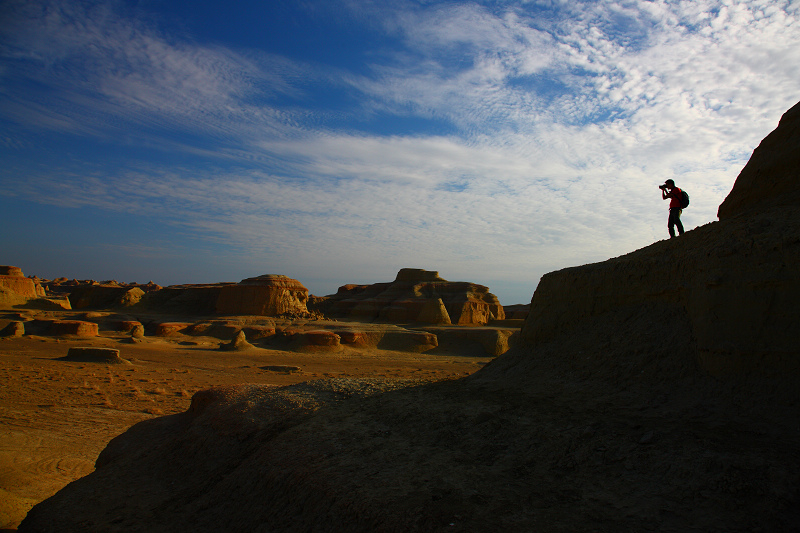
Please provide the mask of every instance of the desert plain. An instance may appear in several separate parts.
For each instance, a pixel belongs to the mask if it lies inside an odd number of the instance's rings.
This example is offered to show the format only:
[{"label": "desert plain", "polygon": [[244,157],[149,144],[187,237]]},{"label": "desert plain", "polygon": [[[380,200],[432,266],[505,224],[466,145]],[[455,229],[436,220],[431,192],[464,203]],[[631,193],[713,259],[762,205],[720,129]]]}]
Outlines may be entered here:
[{"label": "desert plain", "polygon": [[[0,528],[15,529],[33,505],[52,495],[67,484],[93,471],[95,460],[111,439],[141,420],[186,411],[195,392],[213,387],[249,383],[277,386],[328,378],[384,378],[409,383],[455,379],[473,373],[492,358],[486,354],[461,355],[456,351],[431,354],[373,348],[342,348],[336,351],[293,351],[255,347],[248,350],[220,350],[226,342],[213,337],[178,335],[167,337],[146,337],[137,343],[130,343],[130,334],[101,329],[97,337],[29,335],[18,337],[0,337],[0,434]],[[124,362],[117,364],[65,360],[70,347],[90,347],[116,348]],[[47,318],[67,320],[84,318],[86,313],[77,311],[46,311]],[[0,330],[19,315],[19,310],[0,312]],[[316,326],[325,326],[324,321],[317,321]]]}]

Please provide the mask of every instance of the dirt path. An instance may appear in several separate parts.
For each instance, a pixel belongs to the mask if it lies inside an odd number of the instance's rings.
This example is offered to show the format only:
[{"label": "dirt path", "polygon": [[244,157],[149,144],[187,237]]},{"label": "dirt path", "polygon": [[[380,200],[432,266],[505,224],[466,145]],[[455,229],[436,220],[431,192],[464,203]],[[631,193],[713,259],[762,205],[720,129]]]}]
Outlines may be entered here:
[{"label": "dirt path", "polygon": [[[70,482],[91,472],[96,458],[109,440],[134,424],[146,418],[185,411],[193,393],[212,386],[242,383],[263,383],[277,386],[328,377],[380,377],[437,380],[462,377],[482,367],[490,359],[375,350],[361,351],[343,349],[335,353],[301,353],[259,349],[243,352],[221,352],[215,348],[220,342],[196,337],[189,342],[182,338],[149,340],[141,344],[124,344],[122,336],[105,335],[91,340],[28,336],[19,338],[0,339],[0,469],[0,529],[14,529],[33,505],[53,494]],[[112,365],[61,360],[72,346],[100,346],[116,348],[130,364]],[[281,371],[281,367],[300,367],[294,371]]]}]

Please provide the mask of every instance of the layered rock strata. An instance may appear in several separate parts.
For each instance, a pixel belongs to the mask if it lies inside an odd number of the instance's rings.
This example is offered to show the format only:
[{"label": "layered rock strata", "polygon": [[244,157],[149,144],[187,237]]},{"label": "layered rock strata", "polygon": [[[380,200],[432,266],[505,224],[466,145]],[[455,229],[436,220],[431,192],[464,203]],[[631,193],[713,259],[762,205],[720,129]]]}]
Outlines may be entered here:
[{"label": "layered rock strata", "polygon": [[239,284],[222,286],[216,304],[215,313],[225,315],[246,315],[277,316],[289,314],[295,314],[300,315],[307,314],[308,289],[296,280],[283,275],[264,275],[243,280]]},{"label": "layered rock strata", "polygon": [[[0,308],[10,308],[21,305],[25,305],[32,301],[39,299],[45,296],[44,289],[34,279],[25,277],[22,271],[19,267],[4,265],[0,265]],[[42,300],[40,305],[47,305],[49,302]]]},{"label": "layered rock strata", "polygon": [[243,280],[237,283],[195,284],[170,286],[156,291],[148,292],[141,300],[140,309],[157,312],[198,316],[228,315],[283,316],[306,317],[310,315],[306,305],[308,298],[308,290],[297,280],[281,275],[265,275]]},{"label": "layered rock strata", "polygon": [[316,304],[320,310],[328,316],[349,318],[364,322],[379,321],[403,324],[410,323],[473,325],[483,325],[494,319],[502,320],[505,314],[498,300],[485,286],[467,282],[450,282],[440,277],[438,272],[406,268],[399,271],[394,282],[366,285],[343,285],[337,293]]}]

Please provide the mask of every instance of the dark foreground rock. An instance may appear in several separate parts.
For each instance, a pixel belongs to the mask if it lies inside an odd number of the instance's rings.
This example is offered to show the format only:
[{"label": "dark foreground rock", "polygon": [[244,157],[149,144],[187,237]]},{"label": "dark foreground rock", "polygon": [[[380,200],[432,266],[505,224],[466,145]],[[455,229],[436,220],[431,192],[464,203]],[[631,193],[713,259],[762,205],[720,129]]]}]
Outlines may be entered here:
[{"label": "dark foreground rock", "polygon": [[[730,211],[723,220],[604,263],[559,271],[545,276],[536,292],[518,345],[467,379],[390,390],[364,380],[317,382],[276,389],[246,385],[197,393],[188,412],[140,423],[112,441],[98,459],[96,470],[33,508],[19,531],[520,531],[799,531],[800,525],[800,353],[797,330],[800,289],[800,204],[764,200],[764,210]],[[787,113],[769,143],[784,150],[800,120],[800,106]],[[769,179],[793,182],[775,190],[795,190],[799,185],[796,169]]]}]

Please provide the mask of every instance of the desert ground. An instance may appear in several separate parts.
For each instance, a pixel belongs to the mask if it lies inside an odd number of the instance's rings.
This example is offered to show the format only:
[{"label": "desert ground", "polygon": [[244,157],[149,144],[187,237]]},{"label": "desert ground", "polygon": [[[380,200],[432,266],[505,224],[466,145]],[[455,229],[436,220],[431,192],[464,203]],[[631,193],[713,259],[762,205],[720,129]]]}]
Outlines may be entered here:
[{"label": "desert ground", "polygon": [[[342,348],[335,352],[302,352],[255,348],[244,351],[219,351],[220,340],[212,337],[180,336],[165,338],[147,337],[140,343],[129,343],[130,335],[102,330],[97,338],[78,338],[29,335],[17,337],[0,338],[0,376],[4,384],[0,389],[0,530],[14,530],[32,507],[73,481],[93,471],[95,460],[111,439],[141,420],[186,411],[195,392],[211,387],[248,383],[278,386],[331,377],[380,377],[399,380],[430,381],[448,380],[472,374],[492,359],[488,356],[465,356],[441,351],[434,355],[376,349]],[[116,348],[126,363],[112,364],[63,360],[70,348],[85,346]]]}]

